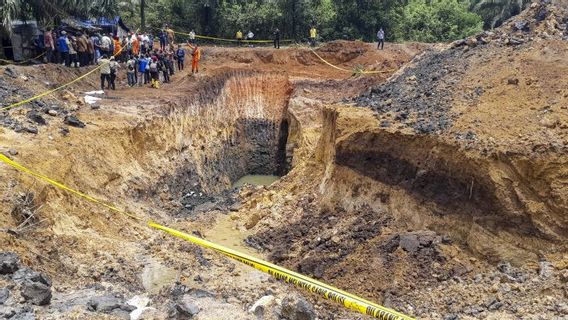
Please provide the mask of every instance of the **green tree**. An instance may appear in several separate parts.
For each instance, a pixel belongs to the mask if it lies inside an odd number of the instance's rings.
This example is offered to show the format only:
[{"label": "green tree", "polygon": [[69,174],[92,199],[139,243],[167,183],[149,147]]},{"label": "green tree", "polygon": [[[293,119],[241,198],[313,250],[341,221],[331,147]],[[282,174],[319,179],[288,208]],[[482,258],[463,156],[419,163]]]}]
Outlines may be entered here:
[{"label": "green tree", "polygon": [[458,0],[412,0],[396,14],[398,22],[393,31],[395,39],[399,39],[423,42],[430,42],[449,41],[465,37],[482,31],[483,22],[481,17],[474,13],[468,11],[468,4]]},{"label": "green tree", "polygon": [[12,22],[14,19],[29,20],[34,19],[44,24],[52,24],[54,18],[64,18],[69,15],[84,18],[103,15],[110,15],[116,13],[117,3],[113,0],[0,0],[0,13],[2,17],[2,27],[10,31]]}]

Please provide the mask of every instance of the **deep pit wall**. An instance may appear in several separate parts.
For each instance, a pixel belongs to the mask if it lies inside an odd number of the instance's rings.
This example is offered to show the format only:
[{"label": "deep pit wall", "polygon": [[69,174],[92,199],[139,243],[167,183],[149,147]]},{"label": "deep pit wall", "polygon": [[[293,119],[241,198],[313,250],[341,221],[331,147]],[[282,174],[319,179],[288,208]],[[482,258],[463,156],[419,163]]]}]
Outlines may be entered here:
[{"label": "deep pit wall", "polygon": [[352,110],[324,108],[322,134],[316,154],[317,158],[326,164],[326,171],[320,190],[330,208],[339,205],[350,211],[367,204],[378,212],[387,211],[393,214],[400,223],[411,229],[428,228],[448,236],[495,263],[504,260],[520,263],[538,260],[538,254],[553,253],[561,251],[567,235],[568,228],[566,199],[561,198],[561,186],[567,161],[553,156],[533,159],[512,155],[495,158],[477,156],[452,145],[444,144],[438,137],[389,132],[380,128],[371,114],[361,114],[360,119]]},{"label": "deep pit wall", "polygon": [[[172,179],[180,184],[199,184],[198,188],[207,193],[217,193],[230,187],[231,183],[248,174],[284,174],[287,169],[285,149],[288,133],[287,108],[290,85],[286,76],[274,74],[259,74],[243,72],[232,72],[210,79],[206,86],[194,94],[189,94],[184,98],[168,107],[164,115],[148,123],[142,124],[131,131],[132,141],[138,152],[157,159],[165,154],[169,154],[163,161],[174,162],[177,168],[163,179]],[[172,183],[168,183],[173,189],[177,188]],[[180,186],[179,190],[170,191],[180,191],[186,187]]]}]

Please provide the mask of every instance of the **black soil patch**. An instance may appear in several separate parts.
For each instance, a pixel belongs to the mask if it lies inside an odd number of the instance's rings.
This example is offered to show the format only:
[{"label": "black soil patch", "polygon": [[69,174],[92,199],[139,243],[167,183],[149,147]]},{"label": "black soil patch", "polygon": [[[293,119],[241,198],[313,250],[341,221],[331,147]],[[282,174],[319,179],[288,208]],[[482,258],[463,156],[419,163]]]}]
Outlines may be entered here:
[{"label": "black soil patch", "polygon": [[[393,114],[393,119],[404,126],[412,128],[418,133],[431,133],[442,132],[450,127],[455,116],[451,114],[452,100],[455,95],[455,87],[460,83],[461,79],[470,67],[468,57],[472,55],[474,50],[481,50],[476,48],[466,52],[460,49],[451,49],[440,52],[427,52],[417,61],[415,66],[405,69],[401,75],[386,83],[373,88],[368,92],[354,99],[357,106],[370,108],[376,112],[379,120],[383,114],[389,113]],[[383,126],[390,126],[390,121],[385,121]]]}]

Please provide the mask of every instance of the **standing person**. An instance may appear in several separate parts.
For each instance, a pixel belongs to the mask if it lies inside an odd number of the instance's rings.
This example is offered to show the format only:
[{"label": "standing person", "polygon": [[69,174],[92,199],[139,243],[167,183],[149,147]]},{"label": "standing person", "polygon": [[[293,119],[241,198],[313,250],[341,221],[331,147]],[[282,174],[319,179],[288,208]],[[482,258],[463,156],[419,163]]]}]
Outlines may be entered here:
[{"label": "standing person", "polygon": [[78,58],[80,66],[86,66],[88,63],[88,41],[85,36],[81,33],[80,32],[76,40],[77,46]]},{"label": "standing person", "polygon": [[120,41],[118,36],[115,36],[113,40],[113,55],[116,59],[120,61],[120,58],[122,54],[122,46],[121,41]]},{"label": "standing person", "polygon": [[157,57],[153,57],[153,58],[150,63],[149,67],[149,71],[151,76],[151,87],[158,89],[160,87],[159,83],[159,79],[160,65],[158,61]]},{"label": "standing person", "polygon": [[197,45],[193,46],[189,45],[192,50],[192,74],[197,73],[199,72],[198,67],[199,62],[201,58],[201,52],[200,48]]},{"label": "standing person", "polygon": [[132,53],[136,58],[140,53],[140,41],[138,37],[133,37],[132,40]]},{"label": "standing person", "polygon": [[378,45],[377,49],[383,50],[384,48],[385,33],[382,27],[381,27],[377,33]]},{"label": "standing person", "polygon": [[108,89],[110,89],[111,73],[110,65],[110,61],[106,55],[103,55],[101,59],[99,59],[97,63],[101,66],[100,69],[101,89],[102,90],[106,89],[105,88],[105,81],[106,81],[108,85]]},{"label": "standing person", "polygon": [[170,64],[168,57],[168,54],[165,54],[161,56],[158,62],[159,65],[160,63],[160,67],[158,67],[159,71],[161,69],[163,75],[164,83],[169,83],[170,81],[170,72],[169,68]]},{"label": "standing person", "polygon": [[93,64],[97,64],[97,62],[100,56],[100,39],[98,34],[93,34],[90,39],[93,51],[92,49],[91,63]]},{"label": "standing person", "polygon": [[239,46],[242,46],[243,36],[243,34],[239,29],[236,34],[236,39],[238,42]]},{"label": "standing person", "polygon": [[104,35],[100,40],[100,47],[101,55],[107,55],[107,57],[111,55],[112,55],[111,46],[112,48],[112,41],[110,37],[106,35]]},{"label": "standing person", "polygon": [[129,87],[133,87],[136,83],[136,61],[132,55],[130,55],[128,60],[126,64],[127,68],[127,79],[128,85]]},{"label": "standing person", "polygon": [[78,60],[77,49],[77,45],[76,38],[72,36],[68,37],[67,38],[67,42],[69,50],[69,55],[70,65],[74,67],[78,67],[79,63]]},{"label": "standing person", "polygon": [[178,71],[180,71],[184,69],[185,50],[180,46],[182,45],[178,45],[178,48],[176,52],[177,61]]},{"label": "standing person", "polygon": [[175,33],[170,27],[166,27],[166,31],[168,44],[169,46],[172,50],[174,49],[175,41]]},{"label": "standing person", "polygon": [[50,27],[48,27],[45,32],[44,35],[44,44],[46,51],[46,59],[47,63],[49,63],[53,62],[53,53],[55,49],[55,44],[52,32]]},{"label": "standing person", "polygon": [[158,36],[160,45],[160,49],[163,51],[165,50],[167,42],[167,37],[166,32],[163,28],[159,33]]},{"label": "standing person", "polygon": [[196,35],[194,31],[195,30],[191,30],[189,34],[189,43],[191,44],[195,44],[195,41]]},{"label": "standing person", "polygon": [[144,84],[150,83],[151,81],[150,64],[152,61],[152,59],[149,53],[145,56],[146,61],[144,75]]},{"label": "standing person", "polygon": [[144,80],[144,84],[146,84],[145,77],[146,70],[147,64],[147,59],[142,55],[140,55],[138,61],[139,82],[139,86],[142,86]]},{"label": "standing person", "polygon": [[173,50],[168,50],[167,55],[167,65],[170,77],[171,75],[172,77],[175,73],[175,69],[174,54]]},{"label": "standing person", "polygon": [[313,25],[312,28],[310,30],[310,45],[313,47],[317,46],[316,45],[317,34],[317,30]]},{"label": "standing person", "polygon": [[276,28],[273,33],[274,41],[274,48],[276,49],[280,49],[280,39],[281,35],[280,34],[280,30],[277,28]]},{"label": "standing person", "polygon": [[120,67],[119,63],[116,60],[114,56],[113,56],[111,57],[110,58],[109,66],[110,68],[110,88],[111,86],[112,90],[116,90],[115,81],[117,77],[118,70]]},{"label": "standing person", "polygon": [[67,35],[66,31],[61,31],[61,35],[58,39],[57,44],[60,55],[62,61],[65,66],[69,66],[70,65],[69,56],[69,49]]},{"label": "standing person", "polygon": [[250,44],[250,47],[254,47],[253,42],[252,42],[254,38],[254,33],[250,30],[249,30],[246,36],[246,40],[252,41],[248,43]]}]

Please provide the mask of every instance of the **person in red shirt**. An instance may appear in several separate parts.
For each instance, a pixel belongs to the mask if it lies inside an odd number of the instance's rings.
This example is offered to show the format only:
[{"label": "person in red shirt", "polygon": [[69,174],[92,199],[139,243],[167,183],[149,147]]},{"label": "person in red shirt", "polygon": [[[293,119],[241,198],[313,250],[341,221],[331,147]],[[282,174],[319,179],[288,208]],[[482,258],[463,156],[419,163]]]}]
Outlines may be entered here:
[{"label": "person in red shirt", "polygon": [[47,63],[49,63],[53,62],[53,53],[55,49],[55,45],[53,35],[50,27],[48,27],[44,33],[44,46],[46,50],[46,59]]}]

